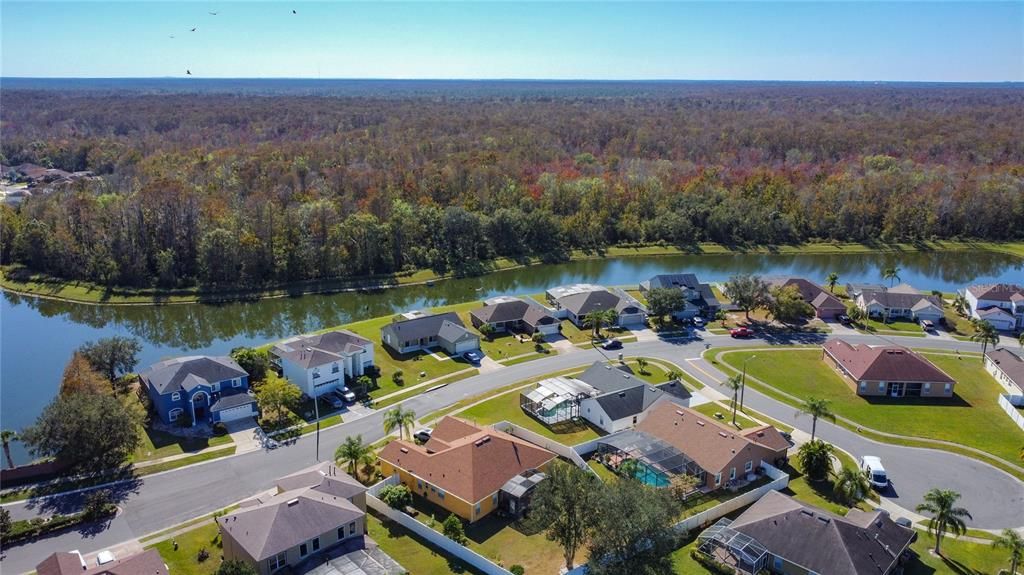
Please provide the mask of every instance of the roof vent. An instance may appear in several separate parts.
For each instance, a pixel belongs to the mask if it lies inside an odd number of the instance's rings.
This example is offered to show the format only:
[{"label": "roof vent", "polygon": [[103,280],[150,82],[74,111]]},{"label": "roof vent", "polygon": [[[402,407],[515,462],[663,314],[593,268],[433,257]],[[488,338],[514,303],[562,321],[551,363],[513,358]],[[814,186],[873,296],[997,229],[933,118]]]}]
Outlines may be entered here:
[{"label": "roof vent", "polygon": [[621,398],[625,398],[626,397],[626,393],[624,392],[619,392],[618,396]]},{"label": "roof vent", "polygon": [[400,452],[405,453],[409,453],[408,449],[404,447],[401,447],[400,450]]},{"label": "roof vent", "polygon": [[297,505],[299,503],[299,499],[295,498],[297,499],[292,499],[288,501],[287,502],[287,506],[290,507]]},{"label": "roof vent", "polygon": [[479,447],[489,442],[490,440],[490,436],[486,436],[474,442],[475,446]]},{"label": "roof vent", "polygon": [[726,432],[719,431],[718,433],[721,437],[726,438],[728,437],[728,434],[724,433]]},{"label": "roof vent", "polygon": [[684,416],[685,415],[684,412],[680,411],[681,410],[676,410],[676,414],[680,416]]},{"label": "roof vent", "polygon": [[703,421],[698,419],[697,422],[698,425],[703,427],[706,424]]},{"label": "roof vent", "polygon": [[806,509],[801,509],[800,513],[805,515],[809,517],[814,517],[814,513]]},{"label": "roof vent", "polygon": [[818,516],[817,519],[823,523],[826,524],[830,523],[830,518],[826,516]]}]

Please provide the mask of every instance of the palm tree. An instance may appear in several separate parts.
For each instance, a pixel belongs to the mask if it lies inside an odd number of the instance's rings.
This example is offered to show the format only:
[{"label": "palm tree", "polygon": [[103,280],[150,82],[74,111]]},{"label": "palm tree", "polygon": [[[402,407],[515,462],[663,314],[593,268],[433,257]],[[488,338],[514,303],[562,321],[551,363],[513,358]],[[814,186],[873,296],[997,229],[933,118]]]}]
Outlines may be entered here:
[{"label": "palm tree", "polygon": [[976,320],[974,323],[975,333],[969,337],[973,341],[980,342],[983,344],[982,361],[984,361],[985,352],[989,344],[996,346],[999,342],[999,334],[992,324],[984,320]]},{"label": "palm tree", "polygon": [[850,506],[854,506],[859,502],[864,499],[865,494],[869,492],[870,488],[870,483],[866,474],[860,470],[853,467],[848,467],[844,466],[835,476],[833,487],[834,491]]},{"label": "palm tree", "polygon": [[1010,553],[1010,560],[1011,564],[1010,575],[1016,575],[1018,566],[1024,558],[1024,538],[1017,531],[1010,529],[1004,529],[999,537],[992,544],[995,549],[1007,549]]},{"label": "palm tree", "polygon": [[964,315],[966,309],[968,305],[968,302],[963,294],[957,293],[952,302],[953,310],[960,315]]},{"label": "palm tree", "polygon": [[736,411],[738,399],[738,392],[742,385],[742,378],[738,375],[734,375],[727,380],[726,379],[725,385],[733,391],[733,395],[731,403],[732,411],[732,423],[734,427],[736,424]]},{"label": "palm tree", "polygon": [[902,270],[898,267],[890,267],[882,270],[882,276],[884,280],[889,280],[891,287],[895,281],[900,281],[899,272]]},{"label": "palm tree", "polygon": [[666,380],[669,381],[681,380],[682,374],[679,370],[672,369],[666,372]]},{"label": "palm tree", "polygon": [[405,434],[411,434],[411,428],[415,421],[415,413],[411,410],[406,410],[399,406],[386,412],[383,420],[385,433],[390,433],[396,429],[399,429],[399,438],[403,439]]},{"label": "palm tree", "polygon": [[583,322],[584,327],[589,327],[593,329],[593,335],[595,338],[599,337],[601,328],[605,325],[609,325],[615,322],[617,318],[617,313],[611,309],[605,309],[603,310],[594,310],[585,315]]},{"label": "palm tree", "polygon": [[826,282],[830,290],[830,293],[834,293],[834,287],[838,284],[839,276],[837,272],[830,272],[827,277]]},{"label": "palm tree", "polygon": [[8,467],[13,468],[15,467],[10,449],[10,443],[17,440],[18,436],[16,432],[12,430],[2,430],[0,433],[0,443],[1,441],[4,454]]},{"label": "palm tree", "polygon": [[637,459],[630,458],[623,461],[619,464],[617,472],[622,476],[631,479],[640,479],[636,476],[640,473],[641,468],[640,463]]},{"label": "palm tree", "polygon": [[363,444],[361,435],[346,437],[343,443],[339,445],[335,452],[335,459],[338,465],[345,465],[347,472],[354,477],[358,477],[358,467],[372,464],[374,460],[371,448]]},{"label": "palm tree", "polygon": [[937,555],[941,555],[940,546],[943,537],[948,531],[958,536],[964,533],[967,529],[963,518],[974,519],[965,508],[955,506],[956,501],[960,498],[960,494],[952,490],[945,490],[934,488],[925,494],[924,501],[914,509],[918,512],[924,512],[933,514],[928,523],[928,533],[934,536],[936,540],[934,551]]},{"label": "palm tree", "polygon": [[649,373],[646,370],[648,362],[645,358],[637,358],[637,363],[638,369],[640,374],[644,374],[645,375]]},{"label": "palm tree", "polygon": [[813,440],[803,444],[798,450],[797,455],[797,460],[802,470],[811,480],[820,481],[825,479],[828,475],[831,469],[834,449],[832,445],[820,440]]},{"label": "palm tree", "polygon": [[819,418],[827,419],[834,422],[836,418],[835,414],[831,410],[828,400],[809,397],[803,404],[796,415],[806,414],[812,416],[812,429],[811,440],[813,441],[816,436],[816,424]]}]

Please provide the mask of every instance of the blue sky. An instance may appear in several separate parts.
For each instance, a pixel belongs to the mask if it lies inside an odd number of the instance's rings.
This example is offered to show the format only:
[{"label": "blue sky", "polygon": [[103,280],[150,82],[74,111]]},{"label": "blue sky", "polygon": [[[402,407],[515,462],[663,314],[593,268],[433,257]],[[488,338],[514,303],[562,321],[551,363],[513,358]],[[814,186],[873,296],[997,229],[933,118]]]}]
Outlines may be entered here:
[{"label": "blue sky", "polygon": [[198,77],[683,79],[921,81],[1024,81],[1024,2],[754,3],[494,3],[216,2],[18,2],[0,1],[0,74],[8,76],[61,77],[141,77],[182,76],[188,68]]}]

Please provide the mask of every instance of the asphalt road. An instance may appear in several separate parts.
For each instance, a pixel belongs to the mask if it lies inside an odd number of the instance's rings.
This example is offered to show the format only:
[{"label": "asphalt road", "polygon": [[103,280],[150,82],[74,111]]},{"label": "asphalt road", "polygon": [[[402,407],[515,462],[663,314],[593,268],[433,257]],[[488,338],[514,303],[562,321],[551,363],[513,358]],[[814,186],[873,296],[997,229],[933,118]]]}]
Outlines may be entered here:
[{"label": "asphalt road", "polygon": [[[0,570],[11,573],[32,571],[36,564],[53,551],[77,549],[85,554],[124,542],[208,513],[272,487],[276,478],[316,463],[315,436],[307,436],[277,450],[252,452],[146,477],[133,483],[114,487],[123,512],[103,526],[63,534],[5,549]],[[911,510],[931,486],[958,490],[963,496],[961,503],[973,512],[972,526],[984,528],[1020,527],[1024,522],[1024,485],[1003,471],[972,459],[942,451],[895,446],[873,442],[828,422],[818,422],[818,436],[857,456],[870,454],[882,457],[893,483],[892,501]],[[498,371],[469,378],[405,401],[402,405],[423,416],[459,401],[530,378],[589,363],[602,357],[598,350],[582,350],[507,367]],[[699,357],[709,342],[714,348],[729,346],[763,346],[767,343],[813,343],[821,340],[813,337],[797,340],[734,340],[721,336],[707,336],[703,339],[663,340],[626,344],[623,353],[630,356],[642,355],[683,364],[685,359]],[[384,437],[381,412],[321,432],[320,460],[332,459],[334,449],[346,436],[361,435],[364,442],[374,442]],[[5,505],[15,519],[73,511],[81,507],[81,493]],[[748,388],[745,403],[767,415],[809,432],[810,418],[795,418],[795,410]],[[933,339],[904,338],[905,345],[949,349],[978,349],[974,343]],[[848,341],[879,342],[875,336],[844,336]]]}]

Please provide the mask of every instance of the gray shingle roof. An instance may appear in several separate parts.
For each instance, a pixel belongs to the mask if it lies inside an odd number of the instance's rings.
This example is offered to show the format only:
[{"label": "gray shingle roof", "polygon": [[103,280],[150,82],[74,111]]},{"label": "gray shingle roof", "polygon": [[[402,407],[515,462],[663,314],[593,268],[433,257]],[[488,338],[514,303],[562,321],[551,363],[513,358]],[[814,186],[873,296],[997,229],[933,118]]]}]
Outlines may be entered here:
[{"label": "gray shingle roof", "polygon": [[596,361],[586,371],[575,377],[603,393],[616,392],[620,390],[635,386],[637,382],[643,382],[635,377],[632,369],[626,365],[611,366],[601,361]]},{"label": "gray shingle roof", "polygon": [[531,303],[519,298],[517,298],[483,306],[470,312],[477,320],[486,323],[500,323],[512,321],[523,321],[531,326],[554,323],[556,319],[540,305]]},{"label": "gray shingle roof", "polygon": [[276,344],[272,349],[273,354],[296,363],[305,368],[323,365],[343,358],[347,355],[360,352],[372,345],[369,340],[347,330],[334,330],[320,334],[296,336]]},{"label": "gray shingle roof", "polygon": [[[668,288],[687,288],[696,291],[704,302],[702,305],[706,305],[713,302],[717,304],[717,300],[714,295],[709,284],[700,282],[694,273],[681,273],[679,274],[662,274],[653,276],[642,284],[645,289]],[[699,301],[695,299],[693,301]]]},{"label": "gray shingle roof", "polygon": [[1015,385],[1019,387],[1022,393],[1024,393],[1024,360],[1018,355],[1004,348],[998,348],[987,352],[986,356],[993,362],[1006,374]]},{"label": "gray shingle roof", "polygon": [[438,332],[438,338],[444,341],[454,343],[469,339],[478,339],[475,335],[464,327],[461,323],[455,323],[447,320],[442,323]]},{"label": "gray shingle roof", "polygon": [[1024,287],[1014,284],[982,284],[978,285],[972,285],[967,288],[976,298],[997,301],[1013,301],[1013,295],[1024,295]]},{"label": "gray shingle roof", "polygon": [[199,385],[206,385],[249,375],[233,360],[226,356],[186,356],[167,360],[154,364],[139,374],[142,381],[151,386],[161,395],[183,390],[189,391]]},{"label": "gray shingle roof", "polygon": [[665,396],[664,392],[644,382],[634,379],[634,386],[614,392],[606,393],[595,398],[606,414],[613,420],[618,420],[637,415],[643,412],[657,401]]},{"label": "gray shingle roof", "polygon": [[290,491],[303,488],[312,488],[317,491],[346,499],[367,491],[366,487],[353,478],[342,471],[333,462],[324,462],[313,467],[279,479],[276,485],[279,491]]},{"label": "gray shingle roof", "polygon": [[409,341],[439,336],[443,326],[447,322],[454,324],[459,327],[465,328],[455,312],[449,312],[410,319],[395,321],[382,327],[382,331],[391,331],[401,341]]},{"label": "gray shingle roof", "polygon": [[941,308],[941,303],[937,297],[930,295],[887,290],[880,291],[874,290],[862,290],[862,296],[866,304],[870,304],[876,302],[883,307],[892,308],[900,308],[913,309],[918,311],[932,305]]},{"label": "gray shingle roof", "polygon": [[577,316],[583,316],[593,311],[598,310],[613,309],[617,310],[620,303],[620,297],[608,291],[601,290],[569,295],[558,299],[559,305],[568,310]]},{"label": "gray shingle roof", "polygon": [[228,395],[222,395],[210,408],[211,411],[218,411],[255,403],[257,399],[247,393],[236,393]]}]

